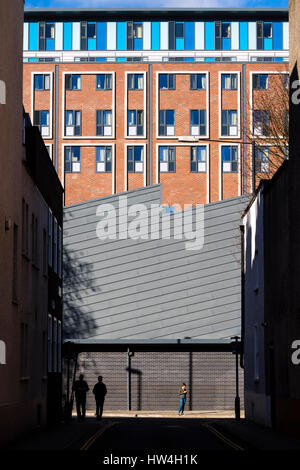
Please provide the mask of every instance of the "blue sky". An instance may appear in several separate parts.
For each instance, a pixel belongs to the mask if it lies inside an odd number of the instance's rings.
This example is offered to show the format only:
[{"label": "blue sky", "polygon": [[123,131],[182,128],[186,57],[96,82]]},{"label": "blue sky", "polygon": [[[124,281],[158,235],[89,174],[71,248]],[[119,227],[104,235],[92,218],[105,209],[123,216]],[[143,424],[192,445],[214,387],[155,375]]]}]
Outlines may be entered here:
[{"label": "blue sky", "polygon": [[200,8],[209,7],[236,8],[245,8],[249,7],[253,8],[274,7],[288,7],[288,0],[214,0],[185,0],[183,3],[182,0],[108,0],[107,1],[103,0],[25,0],[25,8],[40,8],[44,7],[51,8],[103,8],[107,7],[112,8],[165,8],[196,7]]}]

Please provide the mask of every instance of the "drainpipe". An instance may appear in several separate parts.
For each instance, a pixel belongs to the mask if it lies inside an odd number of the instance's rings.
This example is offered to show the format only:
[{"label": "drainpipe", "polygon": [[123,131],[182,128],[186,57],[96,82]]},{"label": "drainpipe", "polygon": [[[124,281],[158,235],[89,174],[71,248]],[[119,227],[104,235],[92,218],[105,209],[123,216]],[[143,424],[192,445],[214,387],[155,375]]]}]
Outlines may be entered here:
[{"label": "drainpipe", "polygon": [[244,225],[240,225],[241,241],[241,340],[240,363],[240,367],[244,369],[244,349],[245,327],[245,269],[244,271],[245,263],[245,256],[244,252],[245,246],[245,239],[244,241],[245,233],[245,229]]}]

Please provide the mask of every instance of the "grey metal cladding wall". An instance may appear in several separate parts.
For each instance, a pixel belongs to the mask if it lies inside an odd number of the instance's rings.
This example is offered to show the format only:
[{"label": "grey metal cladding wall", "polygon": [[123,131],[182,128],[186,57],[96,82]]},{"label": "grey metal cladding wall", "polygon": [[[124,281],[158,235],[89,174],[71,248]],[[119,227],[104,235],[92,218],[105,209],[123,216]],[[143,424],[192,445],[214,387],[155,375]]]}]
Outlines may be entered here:
[{"label": "grey metal cladding wall", "polygon": [[[186,337],[201,339],[227,339],[240,332],[240,216],[250,198],[244,196],[204,205],[205,242],[202,250],[186,251],[186,240],[164,239],[148,239],[144,240],[118,239],[118,234],[124,230],[124,226],[119,224],[118,204],[120,194],[107,197],[66,207],[64,215],[64,259],[76,267],[75,272],[64,276],[64,314],[70,318],[76,312],[76,337],[93,340],[140,339],[182,339]],[[116,209],[117,239],[100,240],[96,235],[96,227],[101,218],[96,215],[97,206],[111,203]],[[161,204],[161,185],[155,185],[124,193],[128,198],[128,206],[135,204]],[[154,228],[161,235],[161,223]],[[67,332],[67,337],[73,340],[74,334]],[[181,217],[181,212],[170,217]]]}]

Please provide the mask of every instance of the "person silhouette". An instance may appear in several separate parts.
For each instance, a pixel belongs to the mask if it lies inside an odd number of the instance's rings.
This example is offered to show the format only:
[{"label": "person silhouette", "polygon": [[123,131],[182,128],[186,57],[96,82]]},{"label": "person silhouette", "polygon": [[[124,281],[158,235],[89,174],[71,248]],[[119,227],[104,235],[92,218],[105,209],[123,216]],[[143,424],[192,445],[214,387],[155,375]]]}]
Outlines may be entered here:
[{"label": "person silhouette", "polygon": [[82,421],[85,419],[86,407],[86,394],[89,389],[87,382],[83,380],[85,375],[81,374],[79,376],[79,380],[75,381],[73,385],[72,389],[75,393],[76,405],[78,421]]},{"label": "person silhouette", "polygon": [[95,396],[96,406],[96,411],[97,419],[99,420],[102,418],[105,395],[107,394],[107,390],[106,386],[103,382],[103,377],[99,375],[98,380],[93,389],[93,392]]}]

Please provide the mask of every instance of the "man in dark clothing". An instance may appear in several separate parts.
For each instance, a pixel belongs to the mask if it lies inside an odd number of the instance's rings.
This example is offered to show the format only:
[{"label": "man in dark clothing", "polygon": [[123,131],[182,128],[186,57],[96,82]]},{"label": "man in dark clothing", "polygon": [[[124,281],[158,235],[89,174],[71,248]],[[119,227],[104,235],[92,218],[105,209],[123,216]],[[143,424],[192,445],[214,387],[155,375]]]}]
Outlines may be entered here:
[{"label": "man in dark clothing", "polygon": [[103,378],[104,377],[100,376],[98,378],[98,383],[96,383],[93,389],[93,392],[95,396],[96,404],[96,413],[98,421],[102,417],[104,401],[107,390],[105,385],[102,380]]},{"label": "man in dark clothing", "polygon": [[87,382],[83,380],[84,376],[80,373],[79,380],[75,381],[72,389],[75,393],[76,403],[77,412],[77,416],[79,421],[83,421],[85,417],[86,409],[86,394],[89,389]]}]

